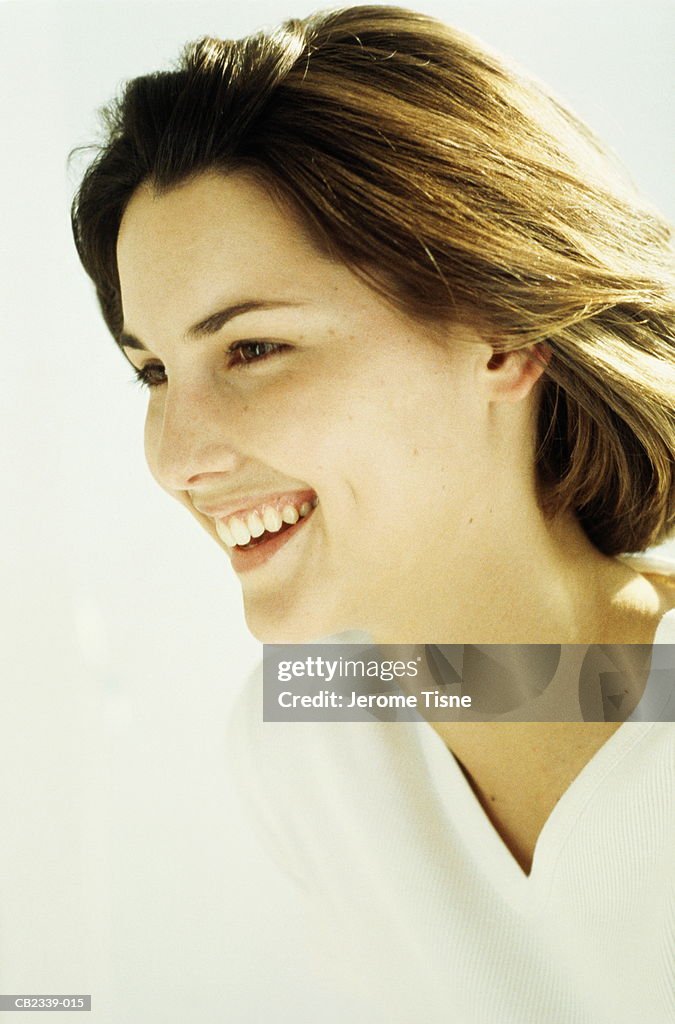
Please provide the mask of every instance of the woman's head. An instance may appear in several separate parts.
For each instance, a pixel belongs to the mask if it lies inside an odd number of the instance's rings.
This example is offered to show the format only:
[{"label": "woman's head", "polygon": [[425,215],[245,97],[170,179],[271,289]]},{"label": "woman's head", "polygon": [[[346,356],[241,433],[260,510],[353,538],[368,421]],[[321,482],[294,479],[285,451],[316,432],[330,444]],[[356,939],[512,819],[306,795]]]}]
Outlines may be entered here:
[{"label": "woman's head", "polygon": [[[399,631],[429,603],[442,605],[444,590],[458,586],[467,554],[503,546],[514,517],[526,531],[538,513],[532,468],[535,432],[529,395],[542,367],[518,352],[500,360],[468,320],[426,326],[392,306],[341,262],[325,258],[300,218],[245,171],[203,173],[159,196],[150,185],[136,190],[122,218],[117,247],[125,316],[121,344],[150,390],[145,436],[147,461],[158,483],[181,502],[228,551],[241,580],[249,626],[261,639],[294,640],[360,626],[378,636],[397,623]],[[285,516],[294,529],[273,532]],[[266,525],[262,544],[247,543]]]},{"label": "woman's head", "polygon": [[[418,325],[419,337],[440,339],[443,325],[464,325],[446,334],[446,369],[466,358],[461,339],[472,333],[492,351],[491,371],[499,370],[500,353],[522,350],[546,352],[547,369],[536,391],[537,424],[532,446],[524,435],[525,454],[535,460],[538,498],[547,515],[574,513],[596,547],[609,554],[642,548],[662,538],[675,524],[673,472],[673,291],[667,226],[640,204],[587,131],[545,93],[460,35],[425,16],[392,7],[357,7],[288,23],[279,31],[238,41],[205,40],[188,48],[177,70],[133,80],[108,115],[107,143],[87,173],[74,205],[74,229],[80,257],[95,282],[106,322],[119,343],[124,326],[140,334],[144,302],[135,282],[143,279],[140,255],[146,238],[148,259],[158,267],[170,244],[166,237],[159,248],[138,227],[158,232],[171,210],[181,228],[178,264],[190,259],[185,212],[198,201],[203,211],[221,195],[225,230],[230,202],[243,232],[261,228],[260,211],[292,220],[318,267],[323,261],[399,323]],[[387,386],[406,405],[410,382],[389,363]],[[245,190],[256,190],[256,225],[243,221]],[[147,336],[145,343],[161,363],[162,338]],[[313,483],[283,468],[284,486]],[[159,331],[157,300],[143,330]],[[234,252],[222,273],[236,271],[236,239],[229,233]],[[283,271],[283,253],[275,252],[276,270]],[[449,409],[458,398],[448,390]]]}]

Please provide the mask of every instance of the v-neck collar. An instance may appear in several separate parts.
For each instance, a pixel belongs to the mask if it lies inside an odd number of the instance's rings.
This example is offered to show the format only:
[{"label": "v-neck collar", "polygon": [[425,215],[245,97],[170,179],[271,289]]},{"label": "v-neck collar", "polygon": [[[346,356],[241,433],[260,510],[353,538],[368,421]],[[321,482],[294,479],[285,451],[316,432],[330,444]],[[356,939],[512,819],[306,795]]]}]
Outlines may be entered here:
[{"label": "v-neck collar", "polygon": [[[549,893],[557,865],[570,835],[579,822],[591,797],[617,763],[651,731],[654,721],[639,721],[636,712],[647,704],[646,697],[654,695],[656,673],[650,673],[646,689],[633,717],[623,723],[595,752],[566,789],[551,811],[536,840],[529,875],[524,871],[480,803],[458,761],[428,721],[418,722],[420,743],[428,763],[437,794],[468,847],[475,842],[475,851],[469,850],[495,886],[509,899],[532,907]],[[655,655],[661,643],[675,643],[675,609],[670,609],[659,622],[653,644]]]},{"label": "v-neck collar", "polygon": [[536,841],[530,874],[526,874],[487,815],[455,757],[429,723],[420,723],[420,741],[432,775],[434,788],[455,828],[465,842],[467,851],[478,868],[507,900],[517,904],[522,913],[528,906],[532,909],[549,894],[557,865],[570,835],[578,825],[593,794],[618,762],[648,734],[655,724],[650,722],[634,723],[624,722],[596,751],[563,793],[546,820]]}]

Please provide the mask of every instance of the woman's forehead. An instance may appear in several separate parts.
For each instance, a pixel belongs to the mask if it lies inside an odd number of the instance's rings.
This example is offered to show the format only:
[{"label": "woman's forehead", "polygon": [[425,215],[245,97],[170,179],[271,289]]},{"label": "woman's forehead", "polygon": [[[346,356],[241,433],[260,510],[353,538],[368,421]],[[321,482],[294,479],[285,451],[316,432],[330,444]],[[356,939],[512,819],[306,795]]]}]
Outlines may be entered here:
[{"label": "woman's forehead", "polygon": [[330,261],[315,247],[300,221],[257,182],[240,173],[201,175],[160,194],[146,183],[134,193],[123,215],[117,242],[117,259],[125,321],[134,321],[155,305],[187,306],[186,316],[201,317],[217,301],[246,301],[249,297],[298,301],[339,288],[342,277],[349,273],[343,265]]},{"label": "woman's forehead", "polygon": [[145,260],[149,254],[165,263],[204,256],[206,250],[211,249],[235,262],[244,258],[254,249],[258,258],[270,257],[282,269],[285,261],[297,255],[304,257],[314,255],[314,245],[300,218],[284,207],[269,189],[243,172],[224,173],[206,172],[159,193],[149,182],[143,183],[133,194],[122,217],[117,242],[118,261],[122,265],[137,258]]}]

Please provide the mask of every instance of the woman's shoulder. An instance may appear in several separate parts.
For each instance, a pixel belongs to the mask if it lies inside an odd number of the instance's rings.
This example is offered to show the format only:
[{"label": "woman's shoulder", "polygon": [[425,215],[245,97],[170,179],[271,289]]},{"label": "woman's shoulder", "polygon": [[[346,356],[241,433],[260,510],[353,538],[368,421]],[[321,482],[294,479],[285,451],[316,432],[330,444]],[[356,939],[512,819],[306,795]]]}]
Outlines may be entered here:
[{"label": "woman's shoulder", "polygon": [[656,553],[645,552],[627,554],[620,556],[620,560],[635,571],[650,578],[657,585],[661,585],[668,589],[675,589],[675,556],[672,557]]}]

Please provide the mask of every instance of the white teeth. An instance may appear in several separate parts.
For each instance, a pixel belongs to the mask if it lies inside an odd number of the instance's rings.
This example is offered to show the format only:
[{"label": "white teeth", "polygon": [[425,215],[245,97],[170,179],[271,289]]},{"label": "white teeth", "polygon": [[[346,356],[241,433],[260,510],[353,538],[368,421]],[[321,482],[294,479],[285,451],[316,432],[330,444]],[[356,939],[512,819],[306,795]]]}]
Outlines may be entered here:
[{"label": "white teeth", "polygon": [[243,521],[239,517],[235,516],[229,519],[228,524],[230,530],[235,540],[237,545],[242,546],[248,544],[251,539],[251,533]]},{"label": "white teeth", "polygon": [[277,510],[269,506],[265,506],[263,510],[262,517],[265,529],[270,532],[274,533],[280,530],[282,523],[282,518]]},{"label": "white teeth", "polygon": [[260,537],[265,531],[265,526],[258,512],[254,511],[247,516],[246,524],[251,535],[251,537],[256,538]]},{"label": "white teeth", "polygon": [[310,501],[305,501],[298,507],[289,502],[280,510],[271,506],[264,506],[261,512],[255,510],[245,515],[232,516],[225,522],[221,520],[216,520],[215,525],[218,535],[228,547],[244,546],[250,543],[251,539],[261,537],[265,532],[274,533],[279,531],[283,523],[293,525],[308,514],[319,503],[316,497]]},{"label": "white teeth", "polygon": [[298,510],[292,504],[287,504],[282,510],[281,514],[283,522],[291,525],[296,523],[299,518]]},{"label": "white teeth", "polygon": [[226,524],[221,521],[216,521],[216,531],[221,540],[229,547],[233,547],[237,545],[234,537]]}]

